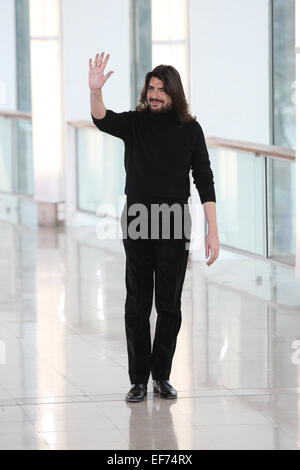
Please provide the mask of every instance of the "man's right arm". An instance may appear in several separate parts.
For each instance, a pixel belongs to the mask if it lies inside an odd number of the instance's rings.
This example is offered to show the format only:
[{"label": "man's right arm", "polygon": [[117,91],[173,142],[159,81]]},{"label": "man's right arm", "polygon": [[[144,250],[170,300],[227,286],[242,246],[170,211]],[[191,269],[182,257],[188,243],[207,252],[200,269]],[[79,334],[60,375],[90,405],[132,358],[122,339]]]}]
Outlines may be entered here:
[{"label": "man's right arm", "polygon": [[102,97],[102,87],[113,72],[111,71],[104,75],[104,70],[109,58],[109,53],[103,61],[104,54],[102,51],[101,57],[98,53],[94,60],[94,66],[91,59],[89,59],[89,77],[90,97],[91,115],[93,122],[99,130],[103,131],[121,139],[125,140],[129,138],[131,134],[131,116],[132,112],[130,111],[119,113],[113,111],[105,108]]},{"label": "man's right arm", "polygon": [[106,113],[106,109],[103,102],[102,93],[102,88],[106,81],[111,75],[114,71],[110,71],[104,76],[104,69],[107,63],[110,56],[108,53],[106,57],[103,61],[104,56],[104,52],[102,52],[99,58],[99,52],[95,57],[93,66],[91,57],[89,60],[89,80],[90,96],[91,114],[97,119],[102,119]]},{"label": "man's right arm", "polygon": [[100,119],[104,118],[106,113],[106,109],[103,102],[102,94],[102,90],[101,88],[99,89],[91,89],[90,92],[90,99],[91,113],[96,119]]}]

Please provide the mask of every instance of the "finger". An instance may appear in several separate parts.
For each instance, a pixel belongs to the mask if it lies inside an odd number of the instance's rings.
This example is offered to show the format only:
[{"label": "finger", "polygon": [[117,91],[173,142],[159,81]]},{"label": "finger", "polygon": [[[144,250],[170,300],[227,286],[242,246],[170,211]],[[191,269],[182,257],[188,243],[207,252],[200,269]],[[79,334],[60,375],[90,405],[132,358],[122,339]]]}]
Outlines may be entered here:
[{"label": "finger", "polygon": [[214,258],[215,253],[214,252],[211,248],[210,253],[210,260],[209,258],[208,263],[212,263],[211,262]]},{"label": "finger", "polygon": [[211,265],[215,260],[216,259],[212,256],[211,256],[207,263],[207,265]]},{"label": "finger", "polygon": [[211,264],[217,259],[217,253],[215,252],[214,251],[211,255],[210,259],[209,259],[208,263]]},{"label": "finger", "polygon": [[97,62],[97,67],[100,67],[102,65],[102,61],[104,54],[104,52],[102,52]]},{"label": "finger", "polygon": [[97,53],[94,60],[94,66],[98,65],[97,64],[99,54]]},{"label": "finger", "polygon": [[101,65],[103,66],[103,70],[104,69],[107,63],[110,56],[108,53],[107,55],[102,64]]},{"label": "finger", "polygon": [[89,68],[91,71],[92,67],[92,60],[90,57],[89,62]]}]

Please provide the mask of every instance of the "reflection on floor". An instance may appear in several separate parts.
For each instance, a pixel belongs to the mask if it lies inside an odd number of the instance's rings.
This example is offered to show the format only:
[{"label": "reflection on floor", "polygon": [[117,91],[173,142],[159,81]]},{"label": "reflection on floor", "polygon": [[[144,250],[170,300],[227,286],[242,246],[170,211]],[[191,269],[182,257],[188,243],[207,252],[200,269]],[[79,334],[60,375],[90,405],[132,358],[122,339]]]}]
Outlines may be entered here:
[{"label": "reflection on floor", "polygon": [[[33,230],[0,223],[0,449],[296,449],[300,446],[300,282],[290,270],[222,251],[218,260],[208,268],[204,262],[189,262],[182,299],[183,320],[177,343],[170,380],[178,392],[177,400],[166,400],[153,396],[151,377],[149,382],[147,399],[141,403],[125,403],[124,398],[130,386],[127,370],[127,356],[123,312],[125,297],[125,259],[118,240],[114,241],[116,249],[107,248],[97,237],[93,228]],[[156,315],[154,306],[150,325],[154,333]]]}]

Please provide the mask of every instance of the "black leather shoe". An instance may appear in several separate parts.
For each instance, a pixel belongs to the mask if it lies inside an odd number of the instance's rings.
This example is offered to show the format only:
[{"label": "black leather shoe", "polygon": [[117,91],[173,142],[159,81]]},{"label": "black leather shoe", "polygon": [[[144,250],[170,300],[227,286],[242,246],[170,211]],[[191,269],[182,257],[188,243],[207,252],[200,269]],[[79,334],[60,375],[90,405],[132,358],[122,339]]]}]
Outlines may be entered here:
[{"label": "black leather shoe", "polygon": [[171,399],[173,398],[177,398],[177,392],[175,388],[170,384],[169,380],[153,380],[153,392],[155,393],[159,393],[161,398],[167,398]]},{"label": "black leather shoe", "polygon": [[147,394],[147,385],[145,384],[132,384],[130,391],[127,393],[126,397],[126,401],[135,402],[137,402],[142,401]]}]

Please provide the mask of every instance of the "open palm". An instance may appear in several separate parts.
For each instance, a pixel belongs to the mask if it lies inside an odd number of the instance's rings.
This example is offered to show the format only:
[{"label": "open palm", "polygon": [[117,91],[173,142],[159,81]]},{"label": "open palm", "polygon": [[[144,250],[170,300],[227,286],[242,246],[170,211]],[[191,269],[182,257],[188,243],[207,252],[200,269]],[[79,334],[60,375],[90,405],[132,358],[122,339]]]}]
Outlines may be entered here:
[{"label": "open palm", "polygon": [[99,53],[96,54],[94,61],[94,66],[92,63],[92,58],[89,59],[89,85],[90,89],[101,89],[104,84],[109,77],[114,71],[110,71],[104,76],[104,70],[110,56],[108,53],[103,61],[104,52],[102,52],[99,59]]}]

